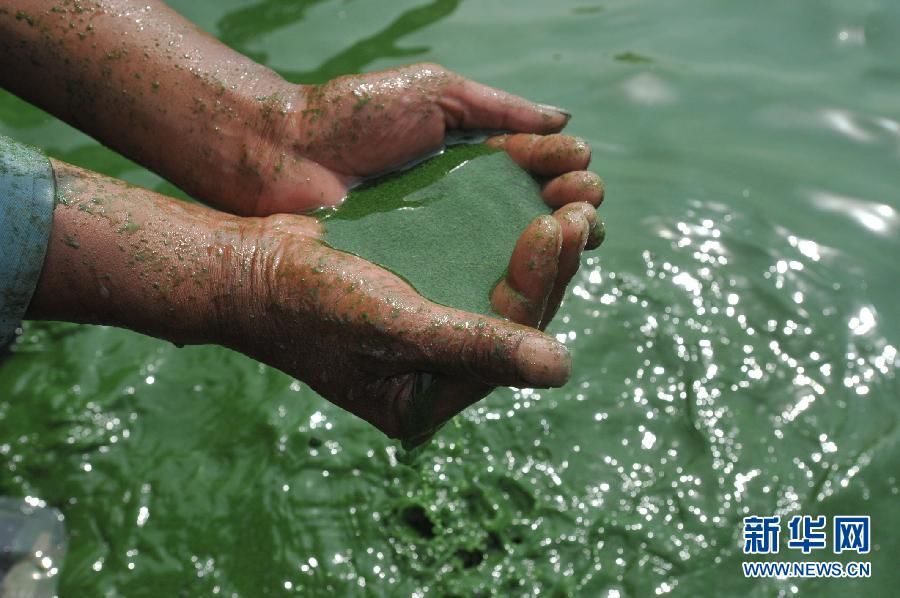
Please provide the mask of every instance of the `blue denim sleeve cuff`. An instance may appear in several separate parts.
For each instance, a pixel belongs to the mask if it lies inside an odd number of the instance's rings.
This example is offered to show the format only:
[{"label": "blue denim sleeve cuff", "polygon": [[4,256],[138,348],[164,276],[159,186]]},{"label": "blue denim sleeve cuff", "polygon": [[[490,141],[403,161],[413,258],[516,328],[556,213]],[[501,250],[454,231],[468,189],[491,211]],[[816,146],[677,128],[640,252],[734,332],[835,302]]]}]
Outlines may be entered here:
[{"label": "blue denim sleeve cuff", "polygon": [[0,347],[4,347],[11,339],[25,314],[37,284],[42,269],[51,230],[55,191],[53,172],[48,158],[37,150],[0,135]]}]

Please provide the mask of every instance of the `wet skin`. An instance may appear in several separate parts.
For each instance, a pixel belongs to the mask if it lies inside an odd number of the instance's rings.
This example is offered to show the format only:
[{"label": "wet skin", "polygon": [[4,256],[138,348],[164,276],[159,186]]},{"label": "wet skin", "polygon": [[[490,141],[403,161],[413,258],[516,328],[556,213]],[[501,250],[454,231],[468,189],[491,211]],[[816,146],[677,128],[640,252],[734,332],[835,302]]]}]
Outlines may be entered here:
[{"label": "wet skin", "polygon": [[[421,297],[397,276],[357,257],[331,249],[320,242],[320,222],[305,216],[237,217],[172,199],[54,160],[58,199],[45,266],[27,316],[32,319],[60,320],[120,326],[181,344],[221,343],[301,379],[326,398],[361,417],[392,437],[419,438],[497,386],[548,387],[565,384],[571,363],[566,348],[537,329],[550,319],[586,245],[599,242],[595,207],[585,202],[568,203],[554,214],[536,218],[517,242],[510,260],[508,277],[496,287],[491,302],[503,321],[436,305]],[[411,419],[409,411],[418,372],[433,373],[428,412]]]},{"label": "wet skin", "polygon": [[[559,132],[570,118],[564,112],[476,83],[434,64],[420,64],[382,72],[341,77],[321,85],[293,85],[278,74],[221,44],[158,0],[13,0],[0,7],[0,85],[81,129],[211,205],[245,216],[301,212],[338,203],[359,179],[389,170],[441,148],[447,130],[478,128],[547,135]],[[590,200],[600,188],[599,177],[585,170],[590,149],[581,141],[555,138],[538,142],[531,136],[510,142],[517,152],[527,152],[530,144],[538,144],[537,152],[556,157],[547,162],[548,194],[555,197],[560,188],[583,187]],[[562,181],[551,178],[569,171]]]},{"label": "wet skin", "polygon": [[[420,437],[499,385],[541,387],[562,385],[568,377],[569,359],[564,347],[539,332],[555,313],[584,249],[599,245],[603,229],[594,209],[603,199],[602,181],[587,169],[591,150],[582,140],[557,133],[569,121],[566,113],[475,83],[432,63],[364,75],[342,77],[320,86],[294,85],[207,35],[160,2],[15,0],[0,7],[0,85],[78,127],[212,205],[237,214],[271,217],[241,219],[178,202],[55,162],[60,198],[45,269],[28,317],[119,325],[178,343],[220,343],[298,377],[326,397],[395,437]],[[385,171],[440,148],[448,130],[469,128],[510,130],[490,140],[544,182],[544,199],[557,212],[534,220],[515,245],[506,278],[492,291],[492,307],[509,321],[467,314],[430,303],[393,275],[361,259],[326,248],[319,240],[320,228],[314,218],[273,214],[305,211],[336,204],[360,178]],[[408,417],[417,372],[435,373],[425,416]]]}]

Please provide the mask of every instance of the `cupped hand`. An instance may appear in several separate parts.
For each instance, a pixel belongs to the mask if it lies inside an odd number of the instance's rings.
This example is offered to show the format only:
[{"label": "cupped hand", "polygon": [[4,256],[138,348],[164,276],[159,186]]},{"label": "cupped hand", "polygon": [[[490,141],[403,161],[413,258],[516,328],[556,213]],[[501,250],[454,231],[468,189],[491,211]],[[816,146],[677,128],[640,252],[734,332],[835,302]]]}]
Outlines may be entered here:
[{"label": "cupped hand", "polygon": [[559,109],[535,103],[470,80],[435,64],[419,64],[387,71],[341,77],[321,85],[296,87],[296,100],[281,105],[283,119],[262,119],[270,125],[252,156],[245,156],[255,176],[236,182],[234,190],[251,183],[256,188],[241,190],[243,197],[256,198],[251,204],[240,204],[239,212],[257,215],[300,212],[338,204],[362,178],[384,173],[441,149],[450,130],[477,129],[510,131],[521,135],[503,136],[494,143],[503,146],[523,167],[542,179],[550,197],[582,195],[580,199],[596,205],[602,195],[602,183],[597,175],[586,170],[590,157],[590,146],[576,137],[557,134],[569,120],[569,115]]},{"label": "cupped hand", "polygon": [[510,260],[508,276],[495,287],[491,302],[499,317],[490,318],[438,305],[420,296],[403,279],[356,256],[334,250],[321,243],[321,224],[312,218],[282,214],[259,220],[256,232],[247,236],[240,295],[222,323],[220,342],[306,382],[323,397],[366,420],[391,437],[420,442],[437,427],[499,385],[519,387],[554,387],[564,385],[570,374],[570,357],[565,347],[538,330],[552,317],[586,246],[596,246],[602,239],[602,228],[592,205],[579,201],[533,221],[517,243]]}]

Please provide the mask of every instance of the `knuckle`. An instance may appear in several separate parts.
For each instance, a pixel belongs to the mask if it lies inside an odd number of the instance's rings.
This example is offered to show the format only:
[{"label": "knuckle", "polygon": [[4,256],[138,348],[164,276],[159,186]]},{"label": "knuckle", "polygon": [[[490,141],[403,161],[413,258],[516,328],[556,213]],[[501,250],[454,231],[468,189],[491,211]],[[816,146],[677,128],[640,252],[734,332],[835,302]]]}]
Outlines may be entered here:
[{"label": "knuckle", "polygon": [[578,201],[567,205],[564,209],[568,211],[572,216],[572,218],[578,221],[589,221],[596,216],[596,211],[592,205],[584,201]]},{"label": "knuckle", "polygon": [[448,72],[446,68],[439,64],[434,62],[422,62],[415,65],[418,70],[425,72],[430,72],[437,75],[446,73]]}]

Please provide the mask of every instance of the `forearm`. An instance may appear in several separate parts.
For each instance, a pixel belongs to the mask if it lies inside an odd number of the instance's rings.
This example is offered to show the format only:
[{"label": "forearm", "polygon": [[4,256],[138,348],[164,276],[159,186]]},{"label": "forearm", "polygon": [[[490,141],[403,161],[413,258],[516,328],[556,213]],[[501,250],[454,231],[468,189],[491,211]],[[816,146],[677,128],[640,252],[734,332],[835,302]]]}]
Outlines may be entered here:
[{"label": "forearm", "polygon": [[53,160],[57,199],[46,260],[26,317],[120,326],[179,343],[213,343],[236,299],[239,267],[246,232],[256,225],[257,219],[242,219],[220,214],[209,209],[168,198]]},{"label": "forearm", "polygon": [[[262,184],[260,171],[278,157],[271,155],[278,150],[272,142],[283,130],[285,115],[295,108],[297,90],[272,71],[235,52],[205,33],[158,0],[6,0],[0,1],[0,84],[160,174],[197,197],[235,211],[246,211],[247,203],[240,201]],[[233,180],[243,181],[239,198]]]}]

